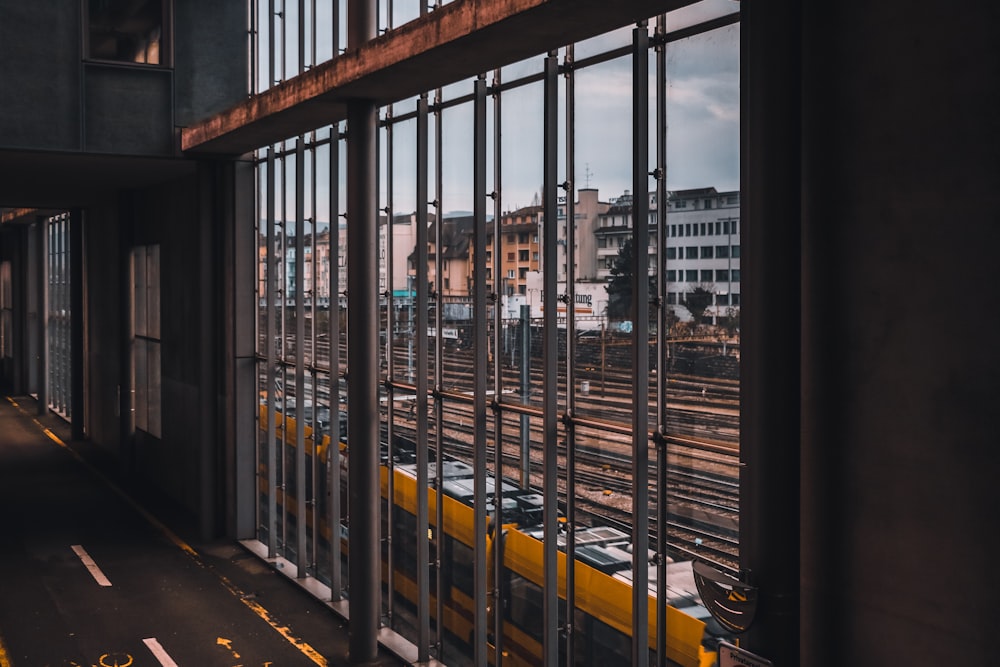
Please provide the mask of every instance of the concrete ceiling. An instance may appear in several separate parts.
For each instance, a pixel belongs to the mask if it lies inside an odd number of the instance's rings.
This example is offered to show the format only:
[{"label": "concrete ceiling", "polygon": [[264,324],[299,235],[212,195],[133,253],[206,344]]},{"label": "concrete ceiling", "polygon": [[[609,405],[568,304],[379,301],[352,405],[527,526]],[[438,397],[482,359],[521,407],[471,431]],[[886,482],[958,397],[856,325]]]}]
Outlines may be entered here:
[{"label": "concrete ceiling", "polygon": [[30,151],[0,149],[0,207],[29,207],[63,209],[89,205],[105,199],[116,190],[139,188],[176,179],[194,173],[196,163],[192,160]]}]

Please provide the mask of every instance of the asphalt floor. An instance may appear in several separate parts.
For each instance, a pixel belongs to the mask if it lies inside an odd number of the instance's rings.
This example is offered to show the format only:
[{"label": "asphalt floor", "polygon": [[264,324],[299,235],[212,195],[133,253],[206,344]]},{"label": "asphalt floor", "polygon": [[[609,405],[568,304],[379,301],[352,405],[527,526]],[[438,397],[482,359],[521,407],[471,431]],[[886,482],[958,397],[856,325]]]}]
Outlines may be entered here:
[{"label": "asphalt floor", "polygon": [[165,499],[116,475],[117,466],[91,443],[71,441],[69,425],[55,414],[40,415],[32,397],[0,397],[0,667],[269,667],[364,664],[391,667],[407,664],[381,647],[376,661],[356,664],[349,657],[349,626],[329,608],[233,540],[200,540],[194,523]]}]

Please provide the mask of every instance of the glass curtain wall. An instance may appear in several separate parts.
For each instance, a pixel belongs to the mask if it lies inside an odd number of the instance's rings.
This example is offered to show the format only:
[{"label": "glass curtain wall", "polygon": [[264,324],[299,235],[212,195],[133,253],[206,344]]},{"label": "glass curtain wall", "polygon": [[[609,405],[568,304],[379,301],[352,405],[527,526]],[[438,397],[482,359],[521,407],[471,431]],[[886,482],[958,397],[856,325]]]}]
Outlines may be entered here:
[{"label": "glass curtain wall", "polygon": [[46,219],[47,231],[47,344],[48,388],[47,392],[48,404],[53,411],[67,419],[71,419],[71,300],[70,289],[71,275],[70,266],[70,213],[62,213]]},{"label": "glass curtain wall", "polygon": [[[739,353],[739,4],[712,0],[502,67],[379,110],[379,247],[383,624],[415,647],[420,660],[435,658],[447,664],[597,664],[614,659],[640,664],[708,665],[723,628],[706,612],[692,578],[692,560],[703,560],[734,574],[738,569]],[[335,124],[257,151],[258,537],[261,553],[287,561],[298,577],[317,579],[336,604],[346,596],[350,526],[346,490],[350,437],[346,430],[346,357],[351,331],[346,315],[346,125]],[[342,51],[345,4],[260,0],[254,4],[255,80],[262,90]],[[380,4],[380,27],[387,31],[434,8],[388,0]]]}]

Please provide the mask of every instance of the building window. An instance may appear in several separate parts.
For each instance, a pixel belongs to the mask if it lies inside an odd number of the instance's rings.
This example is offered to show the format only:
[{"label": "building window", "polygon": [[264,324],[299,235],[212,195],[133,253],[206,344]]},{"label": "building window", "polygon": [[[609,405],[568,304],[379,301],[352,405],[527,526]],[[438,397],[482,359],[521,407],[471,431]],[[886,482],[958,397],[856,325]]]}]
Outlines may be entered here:
[{"label": "building window", "polygon": [[12,262],[8,260],[0,263],[0,360],[4,364],[13,357],[13,301],[12,278]]},{"label": "building window", "polygon": [[671,260],[676,259],[677,252],[675,247],[668,247],[666,250],[666,259]]},{"label": "building window", "polygon": [[738,245],[734,245],[731,249],[733,258],[740,258],[740,246]]},{"label": "building window", "polygon": [[731,281],[734,282],[740,282],[740,269],[732,269],[731,274]]},{"label": "building window", "polygon": [[712,207],[712,203],[713,203],[711,199],[705,199],[704,202],[704,208],[707,209],[711,209]]},{"label": "building window", "polygon": [[691,283],[698,283],[698,271],[695,269],[689,269],[685,271],[685,281]]},{"label": "building window", "polygon": [[525,249],[518,251],[518,261],[525,262],[529,261],[529,250]]},{"label": "building window", "polygon": [[69,249],[70,217],[68,213],[62,213],[46,220],[47,262],[47,324],[45,328],[48,359],[48,405],[52,410],[68,419],[72,419],[71,410],[71,314],[70,290],[71,286],[71,257]]},{"label": "building window", "polygon": [[715,251],[716,257],[721,259],[729,257],[729,246],[716,246]]},{"label": "building window", "polygon": [[713,246],[702,246],[700,249],[700,257],[703,259],[710,259],[714,257],[714,250]]},{"label": "building window", "polygon": [[698,259],[698,247],[694,246],[690,246],[685,248],[685,259]]},{"label": "building window", "polygon": [[87,0],[87,57],[91,59],[158,65],[166,63],[165,52],[164,27],[167,23],[164,16],[165,4],[163,0]]},{"label": "building window", "polygon": [[666,272],[666,278],[667,282],[675,282],[676,280],[676,273],[678,273],[674,270],[669,270],[669,268]]},{"label": "building window", "polygon": [[710,269],[702,269],[700,273],[701,273],[701,281],[704,283],[711,283],[713,280],[713,271]]},{"label": "building window", "polygon": [[132,251],[134,314],[133,319],[134,341],[133,345],[134,365],[133,385],[135,392],[135,427],[157,437],[161,437],[161,416],[160,395],[161,391],[160,292],[160,249],[158,245],[136,247]]},{"label": "building window", "polygon": [[729,269],[717,269],[715,272],[715,282],[728,282],[729,278]]}]

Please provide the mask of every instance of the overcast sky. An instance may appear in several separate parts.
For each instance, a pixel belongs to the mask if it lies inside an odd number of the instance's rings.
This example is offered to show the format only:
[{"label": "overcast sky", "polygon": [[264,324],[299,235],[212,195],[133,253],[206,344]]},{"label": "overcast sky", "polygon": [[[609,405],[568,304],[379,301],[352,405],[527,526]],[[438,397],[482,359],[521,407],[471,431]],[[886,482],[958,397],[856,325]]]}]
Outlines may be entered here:
[{"label": "overcast sky", "polygon": [[[713,186],[721,190],[739,189],[739,24],[668,44],[666,74],[667,147],[667,188],[671,190]],[[597,187],[601,200],[608,201],[632,189],[632,65],[630,56],[575,71],[575,187]],[[503,211],[531,204],[542,185],[542,83],[537,83],[504,92],[501,98],[501,190]],[[467,104],[444,111],[442,139],[443,211],[472,210],[472,104]],[[393,210],[398,213],[414,210],[415,123],[411,121],[393,128]],[[738,10],[740,4],[731,0],[707,0],[668,15],[668,31]],[[576,60],[631,42],[631,27],[576,45]],[[656,166],[655,144],[656,128],[656,67],[652,50],[649,69],[650,107],[649,129],[650,171]],[[565,166],[565,77],[560,77],[560,113],[559,181],[569,179]],[[541,69],[541,56],[502,70],[504,82]],[[493,136],[495,119],[492,102],[488,106],[488,190],[493,190]],[[416,2],[394,1],[398,24],[418,10]],[[382,133],[382,193],[380,206],[387,205],[387,156]],[[472,91],[469,83],[461,83],[446,89],[446,98]],[[322,61],[331,47],[317,44],[317,60]],[[434,200],[436,185],[431,167],[429,199]],[[318,193],[320,212],[326,208],[325,193]],[[325,180],[322,168],[318,172],[320,183]],[[286,49],[297,52],[290,40]],[[560,62],[566,50],[559,50]],[[656,185],[650,178],[648,189]]]}]

